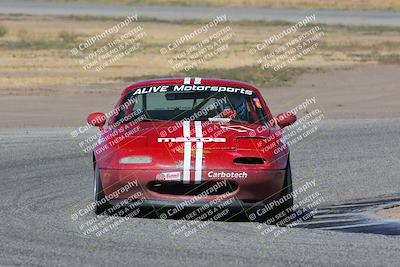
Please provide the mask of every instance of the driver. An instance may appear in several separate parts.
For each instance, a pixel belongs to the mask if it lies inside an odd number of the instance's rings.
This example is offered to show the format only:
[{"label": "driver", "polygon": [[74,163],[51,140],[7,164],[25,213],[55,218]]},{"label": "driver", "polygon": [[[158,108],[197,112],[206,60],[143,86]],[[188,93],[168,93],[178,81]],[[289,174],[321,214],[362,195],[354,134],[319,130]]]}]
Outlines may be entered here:
[{"label": "driver", "polygon": [[227,103],[224,103],[222,112],[221,112],[217,115],[214,117],[221,118],[226,118],[233,119],[235,118],[237,114],[235,110],[232,107],[232,106]]}]

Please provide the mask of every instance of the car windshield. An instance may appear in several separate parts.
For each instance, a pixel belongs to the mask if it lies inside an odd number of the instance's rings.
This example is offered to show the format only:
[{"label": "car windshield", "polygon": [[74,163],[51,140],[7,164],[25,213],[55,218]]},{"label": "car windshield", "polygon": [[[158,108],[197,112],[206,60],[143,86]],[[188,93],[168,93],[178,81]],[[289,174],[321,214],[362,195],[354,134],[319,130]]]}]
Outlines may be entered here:
[{"label": "car windshield", "polygon": [[265,124],[265,120],[260,101],[252,91],[240,88],[213,86],[203,86],[193,87],[193,85],[188,87],[182,86],[167,86],[147,87],[135,89],[131,91],[124,97],[123,101],[119,107],[119,111],[116,120],[122,123],[126,123],[134,121],[180,121],[184,120],[197,121],[238,122],[252,124]]}]

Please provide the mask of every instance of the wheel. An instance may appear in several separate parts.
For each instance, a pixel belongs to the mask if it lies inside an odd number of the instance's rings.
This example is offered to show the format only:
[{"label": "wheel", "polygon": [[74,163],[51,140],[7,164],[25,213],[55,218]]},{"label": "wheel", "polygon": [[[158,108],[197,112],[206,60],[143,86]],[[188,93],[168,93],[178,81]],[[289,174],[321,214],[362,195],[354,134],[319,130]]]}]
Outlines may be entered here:
[{"label": "wheel", "polygon": [[94,200],[95,204],[94,211],[96,215],[102,214],[102,213],[106,212],[109,207],[110,209],[110,205],[107,200],[106,200],[101,181],[100,177],[100,173],[98,168],[96,165],[94,172]]},{"label": "wheel", "polygon": [[[281,193],[281,197],[291,194],[293,191],[292,179],[290,163],[290,159],[288,157],[288,160],[285,172],[285,179]],[[280,211],[283,211],[290,208],[290,210],[293,206],[293,197],[291,197],[283,203],[279,208]]]},{"label": "wheel", "polygon": [[[289,158],[287,164],[285,171],[285,177],[279,199],[275,201],[281,203],[280,205],[275,206],[269,211],[265,214],[261,216],[258,218],[259,222],[264,222],[274,217],[284,211],[293,207],[293,198],[291,197],[282,203],[281,201],[285,195],[289,195],[293,192],[292,179],[290,163],[290,162]],[[287,216],[291,214],[291,213],[290,209],[289,212],[285,212],[284,216],[286,217]],[[269,204],[272,202],[264,202],[264,204]],[[275,223],[279,221],[279,219],[276,219]]]},{"label": "wheel", "polygon": [[[293,192],[292,179],[290,163],[290,162],[289,158],[287,164],[285,171],[285,177],[284,184],[283,184],[281,192],[280,197],[278,200],[280,204],[274,207],[271,214],[274,216],[288,209],[290,210],[287,212],[285,212],[285,216],[287,216],[291,214],[291,209],[293,206],[293,198],[291,195],[289,198],[285,197],[285,196],[289,195]],[[284,200],[283,203],[280,202]],[[286,200],[283,199],[287,198]]]}]

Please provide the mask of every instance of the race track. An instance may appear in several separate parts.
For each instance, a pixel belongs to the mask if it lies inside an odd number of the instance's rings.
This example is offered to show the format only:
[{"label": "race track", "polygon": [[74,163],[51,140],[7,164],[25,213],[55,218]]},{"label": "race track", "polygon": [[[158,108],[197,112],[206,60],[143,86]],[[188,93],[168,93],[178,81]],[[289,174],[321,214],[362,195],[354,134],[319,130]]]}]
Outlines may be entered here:
[{"label": "race track", "polygon": [[[400,260],[400,236],[392,236],[358,233],[350,233],[313,229],[292,228],[273,242],[259,233],[258,223],[240,222],[213,222],[203,229],[187,238],[170,234],[169,227],[171,220],[128,218],[103,238],[84,237],[71,217],[75,207],[90,202],[92,194],[92,170],[90,164],[90,155],[82,154],[69,134],[72,129],[6,129],[0,131],[1,202],[0,217],[0,265],[109,265],[114,264],[140,266],[160,264],[168,266],[205,265],[228,266],[234,264],[268,266],[279,266],[311,264],[316,265],[355,265],[360,266],[397,265]],[[293,146],[291,156],[295,188],[300,186],[300,181],[315,179],[318,189],[325,194],[327,201],[324,205],[350,202],[360,199],[382,198],[400,194],[399,176],[400,172],[400,119],[379,120],[325,120],[313,137]]]}]

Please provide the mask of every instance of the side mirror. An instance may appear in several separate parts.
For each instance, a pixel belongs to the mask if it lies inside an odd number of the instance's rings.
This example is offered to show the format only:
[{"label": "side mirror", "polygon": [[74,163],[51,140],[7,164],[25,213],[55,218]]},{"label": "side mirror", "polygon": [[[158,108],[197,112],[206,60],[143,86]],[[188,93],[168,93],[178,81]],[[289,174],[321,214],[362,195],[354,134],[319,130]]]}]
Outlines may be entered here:
[{"label": "side mirror", "polygon": [[289,112],[285,113],[280,113],[276,118],[277,124],[282,128],[286,127],[294,123],[297,119],[296,115],[293,114]]},{"label": "side mirror", "polygon": [[99,127],[101,131],[102,129],[103,131],[103,126],[105,125],[106,121],[106,117],[104,113],[98,112],[94,112],[96,113],[92,113],[87,117],[87,121],[90,125]]}]

